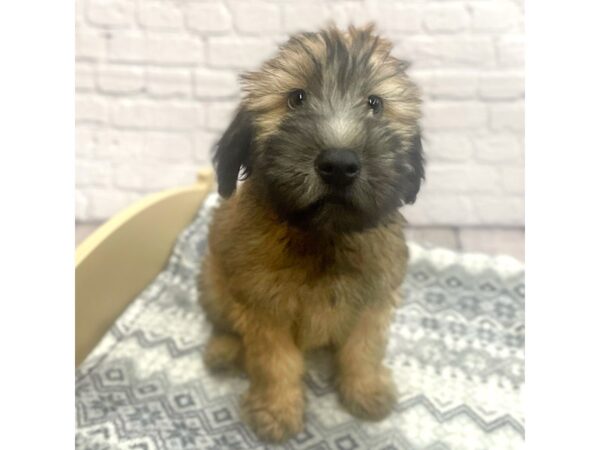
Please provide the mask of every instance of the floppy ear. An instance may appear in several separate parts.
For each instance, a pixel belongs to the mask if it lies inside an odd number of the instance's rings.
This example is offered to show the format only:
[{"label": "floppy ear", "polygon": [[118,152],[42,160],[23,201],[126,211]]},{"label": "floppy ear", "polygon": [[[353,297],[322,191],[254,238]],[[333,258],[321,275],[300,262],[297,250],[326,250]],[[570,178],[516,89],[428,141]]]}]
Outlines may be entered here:
[{"label": "floppy ear", "polygon": [[413,204],[420,189],[421,183],[425,178],[424,171],[424,166],[425,162],[423,153],[421,133],[417,132],[411,140],[408,150],[408,165],[410,169],[406,175],[405,180],[405,186],[403,194],[403,204]]},{"label": "floppy ear", "polygon": [[221,196],[228,197],[235,191],[241,168],[243,178],[249,176],[251,171],[250,163],[251,149],[253,144],[254,134],[253,123],[250,114],[241,106],[237,111],[233,120],[217,144],[213,160],[216,169],[218,185],[218,191]]}]

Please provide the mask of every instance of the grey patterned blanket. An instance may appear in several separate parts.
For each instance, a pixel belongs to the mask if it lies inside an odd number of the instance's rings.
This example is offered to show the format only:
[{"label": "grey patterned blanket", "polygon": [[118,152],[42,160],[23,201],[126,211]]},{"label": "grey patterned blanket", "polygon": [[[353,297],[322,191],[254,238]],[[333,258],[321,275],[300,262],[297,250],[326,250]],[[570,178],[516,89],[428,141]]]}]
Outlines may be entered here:
[{"label": "grey patterned blanket", "polygon": [[266,446],[240,421],[238,400],[249,382],[242,376],[216,377],[207,373],[200,355],[210,329],[197,302],[196,282],[200,261],[206,245],[207,226],[218,199],[213,193],[206,201],[193,222],[180,236],[166,268],[132,303],[76,372],[76,448],[80,450],[145,449],[261,449],[269,448],[350,450],[355,449],[482,449],[515,449],[524,447],[524,423],[522,403],[524,376],[524,268],[512,258],[462,254],[442,249],[427,249],[410,243],[411,261],[403,291],[404,301],[396,311],[386,361],[393,371],[401,394],[392,415],[381,423],[365,423],[353,418],[338,404],[326,358],[315,355],[306,374],[307,400],[306,429],[283,446]]}]

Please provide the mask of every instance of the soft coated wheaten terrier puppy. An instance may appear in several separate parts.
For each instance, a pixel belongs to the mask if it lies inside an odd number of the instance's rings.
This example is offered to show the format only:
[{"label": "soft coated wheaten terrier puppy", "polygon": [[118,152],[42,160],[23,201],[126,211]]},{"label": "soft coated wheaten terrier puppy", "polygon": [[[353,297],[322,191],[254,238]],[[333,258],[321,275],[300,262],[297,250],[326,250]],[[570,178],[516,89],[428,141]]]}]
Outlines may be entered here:
[{"label": "soft coated wheaten terrier puppy", "polygon": [[[333,350],[337,368],[337,385],[342,404],[355,416],[373,420],[384,418],[395,404],[395,385],[383,363],[388,326],[394,305],[393,294],[404,278],[408,256],[399,206],[414,202],[424,175],[420,130],[420,99],[418,89],[405,73],[407,64],[390,55],[391,43],[373,34],[373,27],[343,31],[332,27],[316,33],[302,33],[293,37],[257,71],[243,75],[244,96],[234,119],[217,145],[215,160],[220,195],[226,198],[215,212],[209,236],[209,247],[200,279],[201,302],[215,328],[205,352],[205,361],[213,370],[240,363],[250,378],[250,387],[242,402],[243,416],[261,438],[279,442],[302,430],[304,405],[303,386],[304,352],[326,346]],[[246,180],[237,187],[240,171]]]}]

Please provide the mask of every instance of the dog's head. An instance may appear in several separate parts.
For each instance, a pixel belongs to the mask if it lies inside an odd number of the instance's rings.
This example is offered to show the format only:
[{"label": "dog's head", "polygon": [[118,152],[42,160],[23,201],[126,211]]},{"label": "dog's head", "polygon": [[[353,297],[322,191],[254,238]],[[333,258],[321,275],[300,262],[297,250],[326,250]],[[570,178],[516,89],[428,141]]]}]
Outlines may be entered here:
[{"label": "dog's head", "polygon": [[317,33],[305,33],[294,36],[283,46],[275,57],[264,64],[260,70],[243,75],[244,97],[233,121],[217,145],[215,157],[220,194],[228,198],[235,190],[240,170],[284,219],[299,226],[344,231],[360,230],[377,224],[399,206],[414,202],[424,175],[421,140],[418,122],[420,115],[420,102],[418,90],[405,73],[407,64],[390,55],[391,43],[373,34],[373,27],[358,29],[351,27],[346,31],[330,28]]}]

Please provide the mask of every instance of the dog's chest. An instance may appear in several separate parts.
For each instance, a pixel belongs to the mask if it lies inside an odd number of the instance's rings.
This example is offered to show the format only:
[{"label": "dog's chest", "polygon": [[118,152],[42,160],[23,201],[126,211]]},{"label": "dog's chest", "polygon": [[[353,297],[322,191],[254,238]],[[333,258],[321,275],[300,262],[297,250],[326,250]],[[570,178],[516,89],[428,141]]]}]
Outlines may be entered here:
[{"label": "dog's chest", "polygon": [[283,254],[292,255],[286,262],[285,269],[275,271],[279,274],[278,279],[289,295],[281,295],[281,299],[291,301],[292,320],[295,338],[299,347],[305,350],[339,343],[344,341],[353,324],[358,313],[366,304],[379,298],[384,285],[385,271],[375,270],[377,262],[371,253],[357,246],[346,245],[342,251],[328,252],[326,247],[316,252],[312,251],[300,258],[287,249],[282,249]]},{"label": "dog's chest", "polygon": [[349,319],[348,309],[337,306],[317,304],[311,302],[303,307],[295,324],[295,337],[299,347],[306,350],[329,345],[339,341],[344,331],[347,327],[347,323]]},{"label": "dog's chest", "polygon": [[294,322],[294,335],[299,347],[306,350],[338,343],[344,340],[357,314],[358,288],[354,280],[341,280],[336,282],[320,286],[316,289],[302,288],[296,298],[296,309],[297,313]]}]

